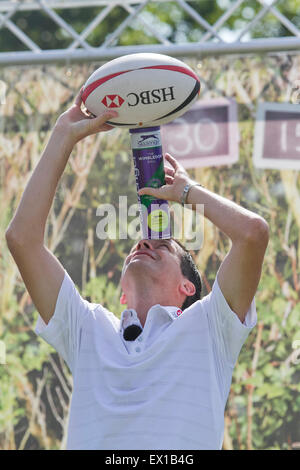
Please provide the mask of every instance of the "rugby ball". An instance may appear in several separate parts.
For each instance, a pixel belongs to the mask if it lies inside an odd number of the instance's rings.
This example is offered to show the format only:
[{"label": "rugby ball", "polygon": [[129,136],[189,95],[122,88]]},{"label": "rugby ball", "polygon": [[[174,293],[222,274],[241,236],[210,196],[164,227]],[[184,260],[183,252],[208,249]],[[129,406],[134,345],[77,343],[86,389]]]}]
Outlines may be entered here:
[{"label": "rugby ball", "polygon": [[123,56],[108,62],[96,70],[89,78],[85,84],[82,99],[88,111],[97,116],[107,110],[116,110],[119,115],[107,122],[113,126],[133,129],[143,127],[150,127],[165,124],[184,114],[187,110],[197,99],[200,92],[200,80],[191,68],[181,61],[165,55],[150,53],[137,53]]}]

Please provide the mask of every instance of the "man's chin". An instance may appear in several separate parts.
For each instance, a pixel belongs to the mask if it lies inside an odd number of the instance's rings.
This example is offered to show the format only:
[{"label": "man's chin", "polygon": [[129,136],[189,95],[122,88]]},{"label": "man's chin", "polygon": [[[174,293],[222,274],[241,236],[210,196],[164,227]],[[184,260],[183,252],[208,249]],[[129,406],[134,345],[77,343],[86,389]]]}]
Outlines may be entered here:
[{"label": "man's chin", "polygon": [[[147,255],[144,256],[139,256],[131,260],[127,266],[123,269],[122,274],[122,280],[127,274],[134,275],[138,275],[140,276],[147,273],[147,269],[151,267],[151,263],[149,263],[147,259]],[[151,259],[148,260],[151,261]]]}]

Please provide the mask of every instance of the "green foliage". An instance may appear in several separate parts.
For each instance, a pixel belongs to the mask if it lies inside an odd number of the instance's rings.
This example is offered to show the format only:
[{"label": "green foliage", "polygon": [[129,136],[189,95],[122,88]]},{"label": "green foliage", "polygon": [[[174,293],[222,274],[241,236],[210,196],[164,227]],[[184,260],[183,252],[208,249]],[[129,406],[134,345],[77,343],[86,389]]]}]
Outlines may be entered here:
[{"label": "green foliage", "polygon": [[[300,57],[206,58],[201,65],[201,80],[207,85],[201,98],[232,96],[238,103],[240,138],[240,159],[235,165],[189,170],[193,176],[207,182],[208,189],[231,199],[266,218],[270,228],[270,240],[256,297],[259,325],[251,333],[238,359],[226,411],[226,448],[243,449],[291,449],[293,444],[300,441],[300,367],[293,355],[293,342],[300,340],[299,266],[300,262],[298,211],[288,197],[289,186],[286,182],[287,173],[273,170],[256,170],[252,161],[255,107],[259,101],[284,101],[289,80],[299,69]],[[103,203],[113,204],[118,215],[120,195],[128,196],[128,206],[137,202],[128,131],[116,130],[101,137],[88,139],[74,151],[60,184],[51,213],[46,240],[71,276],[83,297],[102,305],[120,316],[120,275],[124,260],[134,241],[129,239],[101,239],[96,236],[96,228],[99,221],[95,211]],[[3,235],[0,240],[0,338],[6,345],[6,364],[0,366],[0,448],[57,449],[65,439],[68,408],[72,383],[70,372],[50,346],[36,337],[33,329],[37,319],[37,313],[6,247]],[[80,86],[95,68],[94,64],[85,66],[59,67],[2,69],[0,78],[10,85],[7,102],[0,125],[0,229],[3,234],[20,198],[31,171],[36,165],[48,134],[57,117],[72,101]],[[180,36],[192,41],[199,32],[196,26],[174,2],[152,3],[147,8],[148,20],[159,14],[161,32],[171,40],[179,40]],[[229,247],[228,239],[213,230],[207,230],[203,249],[193,255],[200,264],[205,253],[203,270],[206,292],[211,287],[217,270]],[[58,45],[56,24],[51,28],[37,16],[30,18],[32,40],[47,42],[50,48]],[[233,2],[217,0],[197,2],[196,9],[213,23]],[[110,29],[115,28],[127,14],[121,9],[106,24],[96,29],[89,39],[95,46],[106,37]],[[119,44],[151,40],[138,22],[134,31],[125,30]],[[88,9],[81,18],[76,10],[64,12],[64,18],[69,21],[72,14],[78,32],[83,30],[85,21],[98,14],[99,9]],[[278,2],[278,10],[292,15],[295,1]],[[247,14],[241,7],[229,22],[230,26]],[[0,35],[1,51],[17,48],[11,40],[5,43]],[[299,191],[300,180],[297,174],[292,183]],[[257,1],[248,3],[255,12],[259,7]],[[46,34],[39,36],[42,27],[50,36]],[[83,172],[90,167],[86,180]]]},{"label": "green foliage", "polygon": [[[163,36],[172,42],[188,42],[199,41],[204,32],[204,28],[174,1],[164,2],[152,1],[143,8],[143,18]],[[17,12],[13,15],[13,19],[17,26],[23,31],[43,50],[65,48],[74,41],[59,25],[47,16],[45,12],[34,10]],[[107,16],[89,35],[86,40],[93,47],[98,47],[116,30],[129,14],[122,6],[115,6]],[[229,31],[235,35],[253,20],[254,16],[260,12],[262,8],[258,0],[244,0],[226,22],[221,30],[221,34]],[[104,10],[104,6],[84,8],[56,9],[58,14],[80,34],[91,21]],[[194,10],[206,20],[209,24],[214,25],[218,20],[236,0],[199,0],[190,3]],[[293,34],[270,12],[251,28],[248,34],[253,38],[289,36]],[[133,25],[125,29],[118,40],[112,45],[127,45],[154,44],[158,41],[138,18]],[[7,28],[0,30],[0,51],[5,52],[26,50],[26,46]],[[297,0],[286,0],[276,2],[276,8],[299,28],[300,22],[299,9]]]},{"label": "green foliage", "polygon": [[121,308],[120,305],[120,297],[121,293],[120,289],[116,289],[114,282],[109,282],[106,275],[102,275],[98,277],[91,279],[86,285],[81,295],[85,298],[89,298],[92,303],[100,304],[109,309],[117,316]]}]

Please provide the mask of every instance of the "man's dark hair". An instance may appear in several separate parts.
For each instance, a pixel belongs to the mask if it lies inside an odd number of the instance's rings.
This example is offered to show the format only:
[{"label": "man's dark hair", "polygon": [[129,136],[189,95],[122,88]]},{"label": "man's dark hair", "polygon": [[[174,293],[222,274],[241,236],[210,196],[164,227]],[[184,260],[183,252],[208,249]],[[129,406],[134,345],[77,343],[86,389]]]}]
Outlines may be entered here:
[{"label": "man's dark hair", "polygon": [[196,290],[194,296],[187,296],[186,299],[180,308],[183,310],[185,309],[201,298],[202,284],[201,276],[196,266],[190,253],[179,241],[174,238],[171,238],[181,247],[180,254],[181,260],[180,265],[181,271],[184,276],[195,285]]}]

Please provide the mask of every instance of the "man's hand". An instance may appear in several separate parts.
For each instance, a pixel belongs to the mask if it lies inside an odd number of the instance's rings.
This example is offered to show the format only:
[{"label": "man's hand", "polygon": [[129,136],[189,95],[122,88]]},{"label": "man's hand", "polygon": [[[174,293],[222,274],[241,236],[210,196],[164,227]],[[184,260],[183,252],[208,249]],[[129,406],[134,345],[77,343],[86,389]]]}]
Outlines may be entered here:
[{"label": "man's hand", "polygon": [[140,196],[145,195],[149,195],[160,199],[178,202],[181,202],[181,198],[183,193],[184,188],[187,183],[191,183],[193,182],[181,164],[173,157],[167,153],[165,156],[165,160],[171,164],[172,168],[166,165],[164,166],[165,176],[165,180],[166,184],[158,188],[154,188],[150,187],[141,188],[138,192]]},{"label": "man's hand", "polygon": [[113,129],[113,126],[106,124],[107,120],[113,117],[118,117],[118,112],[111,110],[107,111],[96,117],[89,113],[81,109],[83,88],[83,86],[75,99],[74,104],[58,118],[55,126],[55,130],[59,130],[69,137],[71,144],[74,145],[80,140],[90,135],[100,132],[104,132]]}]

